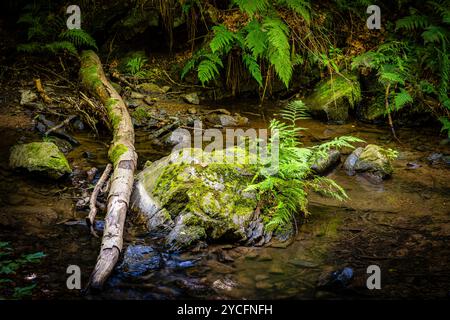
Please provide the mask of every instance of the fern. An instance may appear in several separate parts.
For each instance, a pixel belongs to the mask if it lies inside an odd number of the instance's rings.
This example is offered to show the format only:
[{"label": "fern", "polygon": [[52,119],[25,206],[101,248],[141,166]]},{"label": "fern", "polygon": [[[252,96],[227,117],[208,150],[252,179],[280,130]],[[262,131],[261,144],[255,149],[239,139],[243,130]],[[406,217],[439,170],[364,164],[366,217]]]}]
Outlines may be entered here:
[{"label": "fern", "polygon": [[238,5],[241,11],[244,12],[250,16],[252,16],[256,13],[259,12],[263,12],[269,8],[269,2],[266,0],[233,0],[233,3]]},{"label": "fern", "polygon": [[67,51],[73,55],[77,55],[77,50],[76,48],[71,42],[67,41],[54,41],[56,42],[49,43],[44,45],[43,47],[44,51],[48,51],[55,54],[63,51]]},{"label": "fern", "polygon": [[309,23],[311,18],[310,13],[310,4],[308,1],[300,0],[278,0],[275,2],[279,5],[290,8],[291,9],[302,17],[305,21]]},{"label": "fern", "polygon": [[132,76],[140,78],[144,77],[146,75],[146,71],[144,69],[145,64],[147,63],[147,59],[143,57],[139,56],[132,58],[127,61],[126,66],[127,70]]},{"label": "fern", "polygon": [[244,53],[243,57],[243,61],[252,76],[262,88],[263,83],[262,82],[262,76],[260,67],[256,60],[253,56]]},{"label": "fern", "polygon": [[425,28],[429,26],[430,24],[429,18],[427,16],[419,15],[411,15],[397,20],[396,25],[396,30],[406,29],[406,30],[410,31],[415,30],[421,28]]},{"label": "fern", "polygon": [[424,39],[425,43],[429,42],[436,43],[444,43],[448,42],[448,34],[449,34],[448,30],[443,27],[437,26],[431,25],[433,26],[428,26],[424,32],[422,34],[422,38]]},{"label": "fern", "polygon": [[292,65],[290,59],[290,46],[288,37],[289,31],[288,27],[278,18],[267,18],[264,20],[263,27],[267,30],[268,44],[269,42],[268,51],[268,60],[273,66],[278,76],[287,88],[289,84],[292,75]]},{"label": "fern", "polygon": [[20,44],[17,46],[17,50],[20,52],[31,53],[35,53],[43,51],[42,50],[42,45],[36,42],[32,42],[30,43]]},{"label": "fern", "polygon": [[263,208],[267,218],[266,228],[274,230],[292,222],[296,215],[302,213],[305,217],[309,214],[307,206],[308,189],[319,192],[324,195],[343,200],[347,198],[345,191],[331,179],[315,176],[311,168],[312,164],[319,158],[324,156],[325,152],[331,148],[352,147],[351,143],[363,141],[357,138],[348,136],[338,138],[318,146],[308,148],[302,147],[298,137],[299,131],[306,129],[295,126],[296,122],[308,117],[307,108],[301,100],[289,103],[281,112],[283,118],[287,123],[275,119],[271,121],[270,126],[272,133],[271,140],[272,144],[277,138],[279,143],[278,171],[274,174],[266,168],[273,163],[263,162],[257,169],[257,174],[254,179],[255,183],[247,187],[247,190],[254,190],[259,192],[259,196],[269,205]]},{"label": "fern", "polygon": [[398,111],[406,105],[413,102],[413,98],[411,96],[405,89],[401,88],[399,93],[396,94],[394,100],[395,109]]},{"label": "fern", "polygon": [[449,139],[450,137],[450,119],[446,117],[440,117],[439,120],[442,124],[441,132],[443,132],[447,131],[448,137]]},{"label": "fern", "polygon": [[221,52],[227,53],[230,49],[231,45],[234,41],[235,40],[235,36],[233,32],[229,31],[226,27],[222,25],[217,25],[219,26],[215,26],[211,29],[214,31],[214,36],[210,43],[210,46],[212,53],[216,53]]},{"label": "fern", "polygon": [[284,119],[290,121],[292,126],[296,126],[295,122],[299,120],[308,119],[310,118],[308,111],[308,109],[304,103],[300,100],[297,100],[290,102],[280,113],[283,118]]},{"label": "fern", "polygon": [[182,70],[180,78],[183,79],[184,79],[187,74],[192,70],[193,70],[196,64],[197,60],[194,56],[193,58],[189,59],[185,65],[184,66]]},{"label": "fern", "polygon": [[70,29],[61,33],[59,37],[60,39],[69,41],[75,45],[77,47],[81,47],[85,46],[94,48],[98,50],[95,40],[85,31],[81,29]]},{"label": "fern", "polygon": [[214,61],[207,59],[203,60],[202,60],[198,66],[198,77],[200,81],[201,81],[203,85],[207,82],[208,82],[216,78],[219,74],[219,70],[216,63]]},{"label": "fern", "polygon": [[247,33],[244,43],[247,48],[251,51],[253,57],[258,58],[263,56],[267,49],[267,45],[268,41],[267,34],[262,29],[262,25],[256,20],[252,20],[244,29]]}]

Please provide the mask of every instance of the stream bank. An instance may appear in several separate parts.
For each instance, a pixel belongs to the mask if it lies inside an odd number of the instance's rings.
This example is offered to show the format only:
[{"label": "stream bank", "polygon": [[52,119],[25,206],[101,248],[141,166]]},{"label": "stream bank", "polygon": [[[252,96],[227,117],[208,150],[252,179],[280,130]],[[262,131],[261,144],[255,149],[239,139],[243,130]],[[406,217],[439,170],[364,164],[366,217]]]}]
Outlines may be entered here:
[{"label": "stream bank", "polygon": [[[262,298],[317,298],[321,299],[374,298],[448,297],[450,253],[446,243],[450,238],[448,202],[450,191],[448,164],[441,160],[433,161],[437,154],[449,154],[449,145],[439,144],[441,140],[434,128],[400,129],[397,134],[404,139],[401,145],[391,140],[389,130],[370,125],[353,122],[343,125],[329,125],[313,120],[305,120],[303,126],[309,128],[305,138],[306,144],[313,144],[339,135],[350,134],[385,147],[396,148],[399,152],[399,159],[395,161],[393,177],[380,184],[373,184],[361,177],[347,175],[340,165],[328,175],[347,190],[350,200],[340,203],[314,195],[310,197],[311,218],[301,226],[294,242],[285,248],[260,248],[223,245],[218,244],[182,253],[165,252],[157,234],[149,234],[136,226],[128,218],[126,223],[124,252],[126,260],[122,259],[101,295],[82,296],[80,292],[67,290],[65,285],[67,265],[78,264],[82,271],[82,283],[86,284],[95,261],[100,241],[90,235],[84,223],[85,212],[76,209],[75,204],[80,196],[69,180],[62,180],[55,183],[11,171],[8,166],[9,148],[19,140],[28,141],[37,139],[31,117],[8,104],[1,107],[2,130],[1,152],[2,196],[0,241],[10,241],[18,253],[42,251],[47,255],[40,264],[24,269],[15,276],[18,283],[27,283],[26,278],[33,274],[36,282],[35,297],[45,299],[55,298],[74,299],[116,299],[235,298],[239,299]],[[73,168],[83,170],[93,167],[103,168],[107,162],[106,148],[107,136],[104,141],[86,132],[75,132],[74,136],[81,144],[66,155]],[[268,119],[277,111],[277,106],[267,104],[263,110],[244,100],[238,104],[201,106],[197,108],[223,108],[232,112],[246,110],[252,128],[266,128]],[[138,169],[142,168],[146,160],[154,161],[170,151],[164,144],[154,144],[146,130],[138,128],[136,134],[136,148],[140,158]],[[355,272],[355,280],[344,290],[327,290],[318,286],[329,273],[350,266]],[[368,291],[365,287],[366,269],[369,264],[379,264],[383,273],[383,290]]]}]

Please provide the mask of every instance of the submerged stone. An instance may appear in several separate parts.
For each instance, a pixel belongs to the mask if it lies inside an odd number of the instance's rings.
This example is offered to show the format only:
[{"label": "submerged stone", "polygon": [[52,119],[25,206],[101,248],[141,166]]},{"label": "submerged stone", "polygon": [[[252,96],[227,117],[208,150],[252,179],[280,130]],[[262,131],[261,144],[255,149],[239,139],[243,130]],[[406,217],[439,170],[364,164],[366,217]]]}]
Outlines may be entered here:
[{"label": "submerged stone", "polygon": [[137,245],[129,245],[124,254],[123,262],[118,268],[127,275],[132,276],[140,276],[144,274],[148,271],[160,268],[162,261],[161,255],[155,250],[151,246]]},{"label": "submerged stone", "polygon": [[319,83],[315,88],[313,93],[304,100],[310,111],[311,115],[330,122],[341,123],[345,122],[348,118],[349,109],[355,108],[355,106],[361,101],[361,88],[356,76],[348,74],[344,76],[335,76]]},{"label": "submerged stone", "polygon": [[26,169],[31,172],[39,172],[44,173],[53,178],[59,178],[67,173],[71,173],[72,171],[67,160],[63,154],[53,142],[34,142],[32,143],[16,145],[12,148],[9,161],[10,167],[15,168],[21,168]]}]

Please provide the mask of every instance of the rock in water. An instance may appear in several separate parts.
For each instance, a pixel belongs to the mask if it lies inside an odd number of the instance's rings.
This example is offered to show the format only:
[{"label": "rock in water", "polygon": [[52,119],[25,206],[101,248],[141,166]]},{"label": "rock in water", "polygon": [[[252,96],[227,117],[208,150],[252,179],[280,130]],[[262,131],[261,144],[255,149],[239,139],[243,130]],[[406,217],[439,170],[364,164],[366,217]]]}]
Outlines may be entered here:
[{"label": "rock in water", "polygon": [[356,149],[347,157],[347,158],[343,166],[349,176],[355,175],[355,165],[364,149],[365,148],[360,147]]},{"label": "rock in water", "polygon": [[123,272],[127,275],[134,276],[140,276],[144,274],[150,270],[157,269],[161,266],[162,260],[160,254],[151,247],[142,245],[129,245],[125,251],[123,261],[119,268]]},{"label": "rock in water", "polygon": [[336,166],[340,161],[340,152],[337,150],[331,149],[333,150],[329,150],[327,156],[316,161],[311,168],[318,174],[324,174],[326,173]]},{"label": "rock in water", "polygon": [[[135,221],[144,223],[150,231],[158,230],[164,232],[166,243],[174,250],[183,249],[196,243],[200,240],[237,242],[253,240],[267,242],[271,237],[265,237],[265,232],[263,228],[257,227],[259,220],[258,214],[255,210],[257,202],[255,193],[244,190],[254,176],[245,164],[238,164],[224,158],[224,151],[204,152],[200,149],[183,149],[175,153],[150,164],[138,175],[135,189],[132,196],[131,207],[136,214]],[[244,150],[235,148],[237,159],[248,159],[249,155],[239,154]],[[255,228],[259,230],[255,239]]]},{"label": "rock in water", "polygon": [[147,94],[161,94],[165,93],[159,86],[153,83],[143,83],[138,85],[137,84],[137,89],[141,92]]},{"label": "rock in water", "polygon": [[370,144],[363,148],[358,148],[345,160],[344,167],[350,175],[357,173],[366,173],[376,178],[384,179],[390,176],[393,172],[393,168],[387,152],[386,150],[379,146]]},{"label": "rock in water", "polygon": [[194,93],[189,93],[182,96],[183,100],[188,103],[197,105],[201,102],[199,102],[199,98],[197,94],[198,93],[192,92]]},{"label": "rock in water", "polygon": [[31,172],[40,172],[45,173],[49,176],[56,179],[62,177],[64,174],[72,172],[68,162],[64,155],[53,142],[35,142],[31,143],[17,145],[12,148],[9,161],[10,167],[15,168],[24,168]]},{"label": "rock in water", "polygon": [[348,117],[348,110],[355,107],[361,101],[361,91],[359,83],[354,75],[346,75],[345,77],[337,76],[320,82],[315,88],[313,93],[303,101],[308,107],[312,116],[323,119],[330,122],[337,123],[342,123],[346,121]]},{"label": "rock in water", "polygon": [[240,116],[238,113],[233,116],[225,114],[211,114],[207,116],[207,120],[213,124],[218,125],[225,127],[243,126],[244,125],[248,124],[248,118]]}]

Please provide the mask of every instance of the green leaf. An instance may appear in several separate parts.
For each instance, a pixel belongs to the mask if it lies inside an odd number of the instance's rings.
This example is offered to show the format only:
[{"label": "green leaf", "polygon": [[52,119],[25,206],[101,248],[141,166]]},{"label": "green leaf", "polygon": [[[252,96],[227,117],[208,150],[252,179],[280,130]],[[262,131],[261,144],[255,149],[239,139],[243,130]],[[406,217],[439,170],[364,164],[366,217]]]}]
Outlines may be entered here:
[{"label": "green leaf", "polygon": [[267,31],[269,45],[268,54],[269,61],[273,66],[278,76],[288,89],[292,74],[292,64],[290,58],[290,46],[288,37],[289,29],[279,18],[269,18],[269,17],[264,20],[263,26]]},{"label": "green leaf", "polygon": [[267,34],[262,30],[262,26],[257,20],[253,20],[244,28],[247,33],[245,40],[245,46],[250,49],[254,58],[258,58],[264,55],[267,49],[267,40],[268,42]]},{"label": "green leaf", "polygon": [[243,58],[244,63],[252,76],[258,83],[261,88],[263,85],[262,80],[262,76],[260,67],[256,60],[253,56],[244,53]]},{"label": "green leaf", "polygon": [[269,2],[266,0],[233,0],[233,3],[238,5],[241,11],[246,13],[250,16],[254,16],[253,15],[258,12],[261,13],[265,11],[269,6]]},{"label": "green leaf", "polygon": [[46,256],[43,252],[37,252],[30,254],[26,254],[22,255],[21,260],[25,262],[29,262],[33,263],[36,262]]},{"label": "green leaf", "polygon": [[217,25],[219,26],[214,26],[212,29],[214,33],[214,36],[210,43],[210,46],[212,53],[217,53],[219,52],[226,53],[231,49],[230,45],[234,42],[235,38],[235,37],[234,33],[230,31],[223,25]]}]

